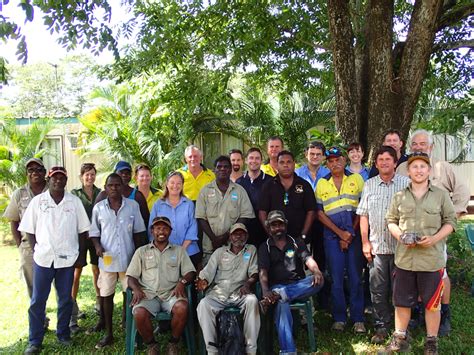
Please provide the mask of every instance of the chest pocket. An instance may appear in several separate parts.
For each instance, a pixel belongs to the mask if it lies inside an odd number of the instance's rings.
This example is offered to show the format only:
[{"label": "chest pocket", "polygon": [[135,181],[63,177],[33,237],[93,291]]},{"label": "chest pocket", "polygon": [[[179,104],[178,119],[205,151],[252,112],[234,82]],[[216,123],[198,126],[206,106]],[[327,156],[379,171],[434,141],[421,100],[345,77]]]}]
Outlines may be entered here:
[{"label": "chest pocket", "polygon": [[178,261],[177,256],[178,255],[174,254],[166,261],[166,268],[165,273],[166,271],[166,277],[169,282],[173,282],[174,283],[178,282],[180,274],[179,273],[180,270]]},{"label": "chest pocket", "polygon": [[143,265],[144,269],[144,271],[142,274],[142,276],[145,281],[150,281],[154,280],[155,276],[155,272],[157,272],[158,267],[157,269],[158,264],[156,259],[153,253],[146,253],[144,259]]},{"label": "chest pocket", "polygon": [[210,194],[207,199],[206,214],[209,217],[217,217],[219,213],[219,197],[218,197],[216,192],[213,193],[215,194]]},{"label": "chest pocket", "polygon": [[434,206],[432,207],[427,207],[424,209],[425,219],[425,226],[423,227],[430,228],[439,228],[441,224],[441,211],[439,206]]}]

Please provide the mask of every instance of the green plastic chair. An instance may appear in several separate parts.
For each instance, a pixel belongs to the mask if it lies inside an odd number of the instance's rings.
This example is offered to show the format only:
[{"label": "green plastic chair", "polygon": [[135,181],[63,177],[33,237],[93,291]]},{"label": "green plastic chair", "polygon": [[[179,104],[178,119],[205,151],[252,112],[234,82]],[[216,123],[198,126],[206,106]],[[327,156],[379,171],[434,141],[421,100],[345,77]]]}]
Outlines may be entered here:
[{"label": "green plastic chair", "polygon": [[[132,298],[132,290],[127,287],[126,298],[126,355],[132,355],[135,351],[135,342],[139,345],[143,342],[137,331],[135,322],[130,305]],[[191,290],[192,292],[192,283],[186,286],[188,301],[188,320],[184,331],[184,335],[186,342],[188,354],[192,355],[196,354],[194,335],[193,308]],[[155,318],[155,320],[161,321],[162,320],[171,320],[171,314],[164,312],[159,312]]]},{"label": "green plastic chair", "polygon": [[[466,235],[470,243],[471,247],[471,248],[474,252],[474,224],[469,224],[465,226],[465,229]],[[474,298],[474,279],[471,286],[471,296],[473,296]]]}]

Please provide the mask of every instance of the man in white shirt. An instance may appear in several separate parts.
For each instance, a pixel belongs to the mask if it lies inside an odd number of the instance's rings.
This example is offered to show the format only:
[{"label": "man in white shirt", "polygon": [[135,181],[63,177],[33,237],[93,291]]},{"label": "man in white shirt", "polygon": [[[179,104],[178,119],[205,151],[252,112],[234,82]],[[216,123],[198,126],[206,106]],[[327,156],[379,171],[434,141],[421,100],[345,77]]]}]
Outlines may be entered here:
[{"label": "man in white shirt", "polygon": [[67,173],[64,167],[54,167],[49,170],[49,190],[34,197],[28,206],[22,219],[18,230],[27,234],[34,250],[33,259],[33,291],[29,311],[29,344],[24,354],[35,354],[40,353],[45,331],[44,326],[46,304],[53,280],[55,285],[58,303],[58,309],[57,336],[60,343],[65,346],[71,346],[71,339],[69,325],[73,303],[71,294],[74,272],[74,264],[79,254],[79,243],[84,240],[90,227],[90,223],[82,203],[79,198],[65,191],[67,180]]}]

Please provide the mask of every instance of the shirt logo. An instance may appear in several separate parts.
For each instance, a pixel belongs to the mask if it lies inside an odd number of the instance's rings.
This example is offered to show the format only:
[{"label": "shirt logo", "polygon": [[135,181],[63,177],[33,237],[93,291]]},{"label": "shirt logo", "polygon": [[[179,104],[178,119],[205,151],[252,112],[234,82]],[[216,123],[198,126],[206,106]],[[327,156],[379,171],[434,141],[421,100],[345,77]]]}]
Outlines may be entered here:
[{"label": "shirt logo", "polygon": [[231,195],[231,200],[233,201],[237,201],[238,199],[238,194],[236,192],[232,192]]},{"label": "shirt logo", "polygon": [[303,193],[303,185],[296,185],[295,188],[295,192],[298,193]]},{"label": "shirt logo", "polygon": [[170,257],[171,262],[172,261],[176,261],[177,260],[177,256],[174,254],[173,253]]},{"label": "shirt logo", "polygon": [[286,251],[285,254],[288,258],[293,258],[295,253],[296,252],[292,249],[290,249]]},{"label": "shirt logo", "polygon": [[250,252],[248,252],[248,251],[244,253],[243,256],[244,261],[248,261],[249,260],[251,255]]},{"label": "shirt logo", "polygon": [[215,195],[215,190],[214,192],[213,190],[208,193],[208,198],[212,198],[215,197],[216,193]]}]

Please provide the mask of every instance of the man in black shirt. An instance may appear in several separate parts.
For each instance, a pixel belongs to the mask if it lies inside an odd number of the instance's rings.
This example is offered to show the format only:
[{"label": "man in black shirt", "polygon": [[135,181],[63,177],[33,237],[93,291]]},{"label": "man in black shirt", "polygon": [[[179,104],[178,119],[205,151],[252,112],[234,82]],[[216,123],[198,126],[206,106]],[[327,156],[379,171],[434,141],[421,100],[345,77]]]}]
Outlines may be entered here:
[{"label": "man in black shirt", "polygon": [[[281,353],[296,353],[296,347],[292,333],[293,320],[289,304],[294,300],[307,298],[317,293],[322,287],[324,280],[323,276],[316,263],[309,252],[305,244],[301,240],[293,238],[287,234],[287,221],[283,212],[278,210],[269,212],[266,222],[267,229],[271,237],[259,247],[258,255],[259,275],[263,294],[263,298],[260,304],[264,313],[270,305],[276,304],[274,318],[277,329]],[[303,264],[311,271],[313,275],[305,276]]]}]

